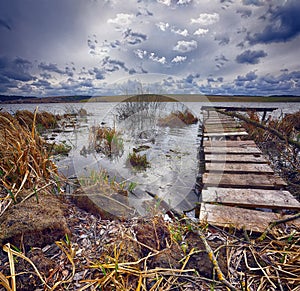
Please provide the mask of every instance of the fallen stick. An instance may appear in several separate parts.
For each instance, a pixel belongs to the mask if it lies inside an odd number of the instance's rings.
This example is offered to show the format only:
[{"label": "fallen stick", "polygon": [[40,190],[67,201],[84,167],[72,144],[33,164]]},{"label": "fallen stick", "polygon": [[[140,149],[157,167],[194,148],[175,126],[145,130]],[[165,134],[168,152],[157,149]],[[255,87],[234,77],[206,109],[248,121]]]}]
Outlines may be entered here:
[{"label": "fallen stick", "polygon": [[219,266],[216,258],[213,251],[207,241],[203,232],[199,229],[197,229],[197,232],[204,245],[210,261],[211,261],[216,271],[219,281],[229,288],[229,289],[233,291],[237,291],[237,289],[226,279]]},{"label": "fallen stick", "polygon": [[265,130],[268,131],[279,138],[280,139],[287,142],[291,145],[295,146],[296,148],[300,149],[300,142],[294,140],[285,136],[277,130],[273,128],[266,126],[258,122],[244,116],[244,115],[232,112],[228,112],[221,110],[216,109],[217,112],[228,116],[235,117],[248,123]]},{"label": "fallen stick", "polygon": [[287,217],[287,218],[276,220],[272,222],[271,221],[266,229],[257,240],[259,241],[263,241],[266,237],[268,233],[272,230],[272,228],[280,224],[291,221],[295,220],[300,218],[300,212],[292,216]]}]

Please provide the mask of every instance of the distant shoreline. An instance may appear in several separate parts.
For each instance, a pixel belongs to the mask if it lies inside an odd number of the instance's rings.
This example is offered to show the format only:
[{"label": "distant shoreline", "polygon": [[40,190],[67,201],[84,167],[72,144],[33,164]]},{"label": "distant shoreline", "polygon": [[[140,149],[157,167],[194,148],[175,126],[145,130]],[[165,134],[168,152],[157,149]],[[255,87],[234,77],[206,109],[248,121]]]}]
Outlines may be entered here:
[{"label": "distant shoreline", "polygon": [[166,94],[162,95],[152,94],[143,94],[141,95],[127,95],[105,96],[66,96],[44,97],[40,97],[8,96],[0,95],[0,104],[16,104],[49,103],[74,103],[97,102],[121,102],[128,101],[128,99],[133,99],[130,101],[134,101],[135,96],[139,96],[141,100],[144,98],[151,101],[168,102],[176,101],[183,102],[262,102],[266,103],[275,102],[300,102],[300,96],[226,96],[212,95],[214,96],[196,94],[192,95],[186,94]]}]

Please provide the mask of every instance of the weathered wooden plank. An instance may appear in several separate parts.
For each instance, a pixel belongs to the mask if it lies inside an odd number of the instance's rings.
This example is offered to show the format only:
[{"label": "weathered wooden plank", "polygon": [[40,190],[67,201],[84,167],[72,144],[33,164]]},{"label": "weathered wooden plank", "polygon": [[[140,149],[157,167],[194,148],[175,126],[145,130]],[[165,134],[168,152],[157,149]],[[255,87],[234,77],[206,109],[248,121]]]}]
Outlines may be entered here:
[{"label": "weathered wooden plank", "polygon": [[204,117],[204,124],[211,122],[219,122],[219,123],[224,121],[225,122],[236,122],[236,120],[232,117],[220,116],[217,116],[213,117]]},{"label": "weathered wooden plank", "polygon": [[239,132],[224,132],[208,133],[204,133],[204,136],[207,137],[218,137],[235,136],[247,136],[248,134],[247,132],[243,131]]},{"label": "weathered wooden plank", "polygon": [[249,155],[231,154],[205,154],[205,161],[208,162],[227,162],[246,163],[267,163],[267,161],[262,155],[258,154]]},{"label": "weathered wooden plank", "polygon": [[[222,227],[234,227],[240,230],[244,228],[249,231],[262,232],[268,227],[269,223],[276,220],[285,218],[285,216],[280,216],[280,214],[269,212],[264,212],[260,211],[234,207],[228,206],[215,205],[206,203],[202,203],[201,207],[199,220],[207,222],[210,224]],[[297,225],[295,226],[300,227],[299,219],[291,222],[290,224]]]},{"label": "weathered wooden plank", "polygon": [[225,162],[227,163],[207,163],[206,166],[206,171],[211,173],[214,172],[235,173],[248,173],[267,174],[274,174],[274,172],[272,168],[267,164],[262,164],[248,163],[250,164],[244,163],[231,163]]},{"label": "weathered wooden plank", "polygon": [[266,175],[250,174],[229,174],[225,173],[218,175],[211,173],[204,173],[203,178],[203,182],[205,187],[211,187],[216,186],[214,187],[243,188],[248,188],[253,189],[257,188],[264,189],[281,189],[283,188],[288,184],[279,177],[280,176],[267,174]]},{"label": "weathered wooden plank", "polygon": [[224,146],[226,147],[204,147],[204,152],[208,154],[213,153],[223,153],[240,154],[262,154],[261,150],[256,147],[229,147]]},{"label": "weathered wooden plank", "polygon": [[256,147],[256,145],[254,141],[252,140],[234,141],[220,140],[208,140],[203,142],[204,147],[242,147]]},{"label": "weathered wooden plank", "polygon": [[204,124],[205,125],[209,125],[222,124],[226,125],[227,124],[236,124],[238,123],[234,120],[219,120],[221,119],[211,120],[209,119],[205,121]]},{"label": "weathered wooden plank", "polygon": [[225,124],[221,123],[205,123],[205,128],[241,128],[242,126],[240,124],[231,122],[232,123],[223,123]]},{"label": "weathered wooden plank", "polygon": [[232,206],[236,205],[241,206],[255,208],[287,209],[300,210],[300,203],[294,198],[290,192],[282,190],[274,190],[252,189],[243,189],[221,188],[210,187],[207,189],[202,191],[202,196],[203,202],[215,203],[219,203]]},{"label": "weathered wooden plank", "polygon": [[229,128],[219,126],[217,127],[205,127],[204,130],[205,133],[221,133],[219,132],[228,133],[236,133],[245,132],[245,129],[241,127],[227,127]]}]

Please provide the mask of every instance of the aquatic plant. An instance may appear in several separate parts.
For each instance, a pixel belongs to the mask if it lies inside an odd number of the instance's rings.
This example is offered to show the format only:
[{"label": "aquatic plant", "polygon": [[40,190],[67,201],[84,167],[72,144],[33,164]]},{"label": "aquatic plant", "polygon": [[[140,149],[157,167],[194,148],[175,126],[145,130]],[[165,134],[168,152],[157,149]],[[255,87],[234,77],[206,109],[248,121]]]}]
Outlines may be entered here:
[{"label": "aquatic plant", "polygon": [[89,151],[93,150],[99,153],[102,153],[110,157],[115,156],[121,156],[123,152],[124,147],[123,140],[121,136],[121,133],[119,132],[114,128],[99,126],[93,126],[90,131],[89,140]]},{"label": "aquatic plant", "polygon": [[129,165],[133,167],[135,169],[140,170],[144,170],[149,167],[150,167],[150,164],[147,158],[146,154],[144,154],[142,155],[134,151],[135,152],[129,153],[127,161],[128,161]]},{"label": "aquatic plant", "polygon": [[56,143],[50,144],[52,143],[45,144],[46,148],[50,155],[69,155],[67,154],[71,151],[72,147],[64,142],[59,142],[61,143]]}]

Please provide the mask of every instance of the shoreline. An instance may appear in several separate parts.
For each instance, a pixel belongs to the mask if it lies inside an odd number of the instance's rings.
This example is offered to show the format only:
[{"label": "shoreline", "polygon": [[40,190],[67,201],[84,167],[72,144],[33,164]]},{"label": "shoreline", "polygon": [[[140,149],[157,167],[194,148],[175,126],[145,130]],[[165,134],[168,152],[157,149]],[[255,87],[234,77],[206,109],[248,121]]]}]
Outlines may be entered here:
[{"label": "shoreline", "polygon": [[21,97],[18,99],[16,98],[12,100],[3,100],[0,104],[22,104],[31,104],[54,103],[77,103],[96,102],[103,103],[110,102],[112,103],[117,102],[134,101],[132,102],[148,101],[152,101],[153,98],[157,102],[172,102],[176,101],[181,102],[229,102],[227,103],[237,102],[246,103],[251,102],[274,103],[289,103],[300,102],[300,96],[226,96],[191,94],[166,94],[162,95],[154,94],[143,94],[141,95],[126,95],[104,96],[71,96],[49,97],[34,98],[30,97]]}]

